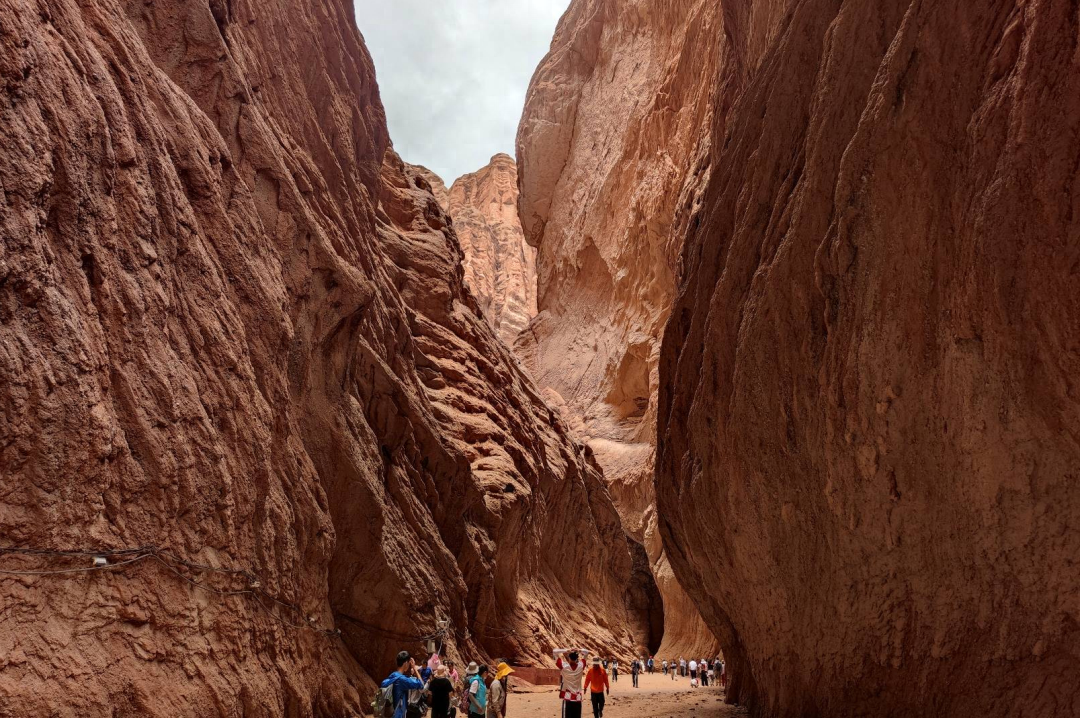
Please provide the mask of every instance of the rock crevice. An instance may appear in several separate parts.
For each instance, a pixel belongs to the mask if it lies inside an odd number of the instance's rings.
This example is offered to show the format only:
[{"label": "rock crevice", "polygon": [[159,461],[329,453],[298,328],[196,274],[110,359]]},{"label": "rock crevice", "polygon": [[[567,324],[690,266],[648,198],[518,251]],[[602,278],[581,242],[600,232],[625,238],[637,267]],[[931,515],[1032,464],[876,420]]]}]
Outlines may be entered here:
[{"label": "rock crevice", "polygon": [[721,48],[716,39],[722,27],[719,4],[703,0],[648,1],[574,0],[560,22],[549,52],[533,76],[518,134],[519,211],[527,242],[537,247],[538,314],[518,337],[514,349],[574,429],[595,451],[631,539],[645,546],[664,602],[665,641],[658,649],[667,658],[711,655],[717,643],[668,566],[656,528],[653,470],[660,337],[673,299],[681,230],[696,204],[696,191],[708,176],[709,129]]}]

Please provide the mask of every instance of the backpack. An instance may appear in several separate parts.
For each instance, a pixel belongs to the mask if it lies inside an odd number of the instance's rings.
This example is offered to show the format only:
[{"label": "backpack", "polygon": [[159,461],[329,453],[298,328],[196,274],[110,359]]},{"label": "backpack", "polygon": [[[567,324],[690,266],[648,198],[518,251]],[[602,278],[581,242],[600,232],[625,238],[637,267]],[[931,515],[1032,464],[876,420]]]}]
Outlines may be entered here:
[{"label": "backpack", "polygon": [[424,694],[422,690],[411,690],[406,700],[406,718],[421,718],[427,715],[428,708]]},{"label": "backpack", "polygon": [[394,697],[394,684],[392,683],[384,688],[378,688],[372,703],[373,711],[374,718],[392,718],[395,712]]},{"label": "backpack", "polygon": [[459,710],[466,715],[468,715],[470,711],[469,690],[471,684],[471,680],[466,680],[463,685],[462,694],[459,701]]}]

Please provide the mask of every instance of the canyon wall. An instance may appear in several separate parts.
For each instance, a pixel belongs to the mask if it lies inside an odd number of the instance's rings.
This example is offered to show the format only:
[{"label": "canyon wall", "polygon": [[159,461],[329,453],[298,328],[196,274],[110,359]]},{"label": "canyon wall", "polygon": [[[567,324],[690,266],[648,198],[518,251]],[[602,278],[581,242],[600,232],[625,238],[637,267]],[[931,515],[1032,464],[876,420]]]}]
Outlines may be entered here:
[{"label": "canyon wall", "polygon": [[517,211],[518,192],[516,163],[508,155],[500,153],[493,156],[486,167],[457,179],[450,188],[445,206],[453,218],[454,226],[464,252],[464,266],[466,282],[489,321],[506,344],[512,346],[519,333],[537,313],[536,250],[525,242]]},{"label": "canyon wall", "polygon": [[722,641],[736,676],[731,696],[767,716],[1059,717],[1080,715],[1080,490],[1075,469],[1080,461],[1080,235],[1077,160],[1080,155],[1080,72],[1076,3],[1048,0],[959,3],[733,0],[724,4],[719,100],[712,119],[711,168],[700,209],[689,222],[678,290],[661,350],[657,480],[660,529],[674,570]]},{"label": "canyon wall", "polygon": [[675,269],[684,226],[695,205],[695,193],[708,175],[709,128],[720,55],[720,5],[712,0],[676,0],[659,4],[643,0],[574,0],[560,22],[549,52],[533,76],[518,134],[519,213],[527,241],[537,247],[539,314],[520,335],[514,348],[573,428],[596,452],[629,534],[646,547],[665,604],[663,657],[699,657],[715,652],[717,644],[673,575],[657,533],[653,477],[660,337],[673,299]]},{"label": "canyon wall", "polygon": [[[454,656],[500,653],[538,661],[554,642],[585,642],[611,652],[630,645],[622,594],[634,567],[614,507],[588,449],[577,444],[495,337],[464,285],[458,241],[422,176],[392,155],[374,73],[347,0],[27,2],[0,0],[0,74],[3,89],[0,236],[0,559],[0,598],[6,617],[0,632],[0,716],[357,716],[369,705],[370,678],[385,675],[400,647],[420,652],[420,637],[451,621],[443,640]],[[105,553],[110,567],[90,572],[92,556]],[[12,549],[77,551],[71,554],[12,553]]]}]

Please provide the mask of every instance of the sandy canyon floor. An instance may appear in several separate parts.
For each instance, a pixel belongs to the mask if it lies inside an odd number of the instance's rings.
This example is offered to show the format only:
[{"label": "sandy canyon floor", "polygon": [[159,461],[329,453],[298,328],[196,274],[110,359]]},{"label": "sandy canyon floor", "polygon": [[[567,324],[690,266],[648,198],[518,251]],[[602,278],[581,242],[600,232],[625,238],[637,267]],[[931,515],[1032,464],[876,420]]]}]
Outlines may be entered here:
[{"label": "sandy canyon floor", "polygon": [[[691,689],[688,678],[677,678],[673,681],[668,675],[641,675],[640,688],[634,689],[629,675],[621,676],[618,682],[614,683],[605,708],[604,718],[724,718],[734,718],[748,715],[743,708],[725,705],[721,688],[714,687]],[[511,718],[558,718],[561,714],[561,706],[555,688],[518,689],[509,696],[507,715]],[[583,718],[592,718],[592,707],[587,701],[583,708]]]}]

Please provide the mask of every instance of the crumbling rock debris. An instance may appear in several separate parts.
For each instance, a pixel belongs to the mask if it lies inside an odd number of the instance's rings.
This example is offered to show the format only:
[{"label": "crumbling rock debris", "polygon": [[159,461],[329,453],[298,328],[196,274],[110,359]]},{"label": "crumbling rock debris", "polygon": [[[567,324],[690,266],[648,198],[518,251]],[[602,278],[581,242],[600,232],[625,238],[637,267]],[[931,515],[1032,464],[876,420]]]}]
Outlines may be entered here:
[{"label": "crumbling rock debris", "polygon": [[[0,532],[5,546],[80,549],[156,546],[201,564],[251,572],[261,590],[299,611],[243,593],[225,596],[198,589],[152,560],[74,577],[0,577],[0,716],[357,716],[368,706],[371,676],[384,674],[399,647],[420,651],[419,639],[450,620],[445,640],[452,655],[504,653],[539,659],[558,636],[612,650],[630,644],[624,614],[600,610],[620,598],[632,565],[613,505],[596,467],[506,353],[464,287],[457,240],[427,181],[393,156],[371,63],[346,0],[33,3],[0,1],[0,187]],[[40,565],[42,558],[5,555],[5,569]],[[184,567],[192,581],[215,580]]]},{"label": "crumbling rock debris", "polygon": [[516,163],[507,154],[495,154],[485,167],[456,179],[450,189],[447,201],[444,205],[452,216],[455,228],[464,252],[465,279],[486,317],[506,344],[513,345],[518,334],[537,313],[536,250],[525,242],[517,211],[518,196]]},{"label": "crumbling rock debris", "polygon": [[670,310],[682,230],[696,206],[696,192],[709,173],[708,150],[720,53],[721,4],[711,0],[574,0],[559,24],[550,51],[533,76],[518,134],[519,213],[527,241],[537,248],[539,312],[517,339],[515,350],[576,433],[588,441],[604,471],[629,535],[646,547],[664,602],[665,637],[660,655],[712,656],[717,644],[670,569],[656,530],[653,474],[660,337]]},{"label": "crumbling rock debris", "polygon": [[1011,717],[1080,716],[1080,531],[1080,491],[1075,470],[1080,459],[1080,290],[1080,182],[1080,76],[1074,3],[1052,1],[960,3],[749,0],[723,3],[722,54],[712,126],[711,171],[682,253],[682,274],[661,351],[657,487],[660,529],[672,568],[722,640],[737,681],[730,696],[769,716]]}]

